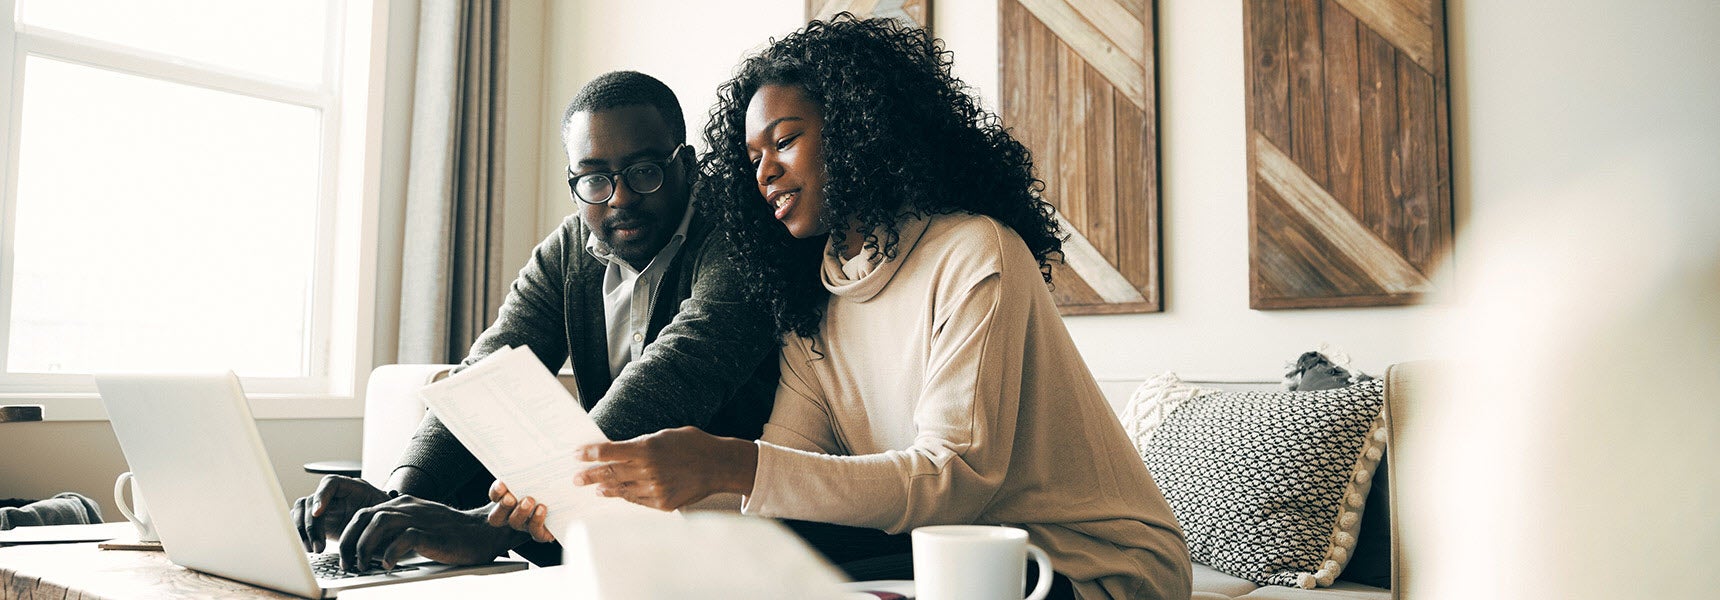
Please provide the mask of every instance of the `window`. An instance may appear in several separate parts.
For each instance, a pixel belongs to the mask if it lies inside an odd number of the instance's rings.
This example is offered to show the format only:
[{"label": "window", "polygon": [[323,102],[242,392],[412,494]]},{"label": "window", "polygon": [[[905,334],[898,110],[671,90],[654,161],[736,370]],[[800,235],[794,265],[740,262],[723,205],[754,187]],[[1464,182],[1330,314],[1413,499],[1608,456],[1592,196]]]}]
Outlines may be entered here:
[{"label": "window", "polygon": [[254,394],[350,396],[358,365],[359,325],[368,323],[369,306],[359,306],[365,207],[376,200],[364,178],[374,178],[374,143],[365,139],[374,115],[366,92],[372,79],[374,6],[369,1],[187,0],[0,0],[0,44],[1,114],[9,119],[0,161],[7,168],[0,192],[0,394],[93,392],[90,372],[173,372],[235,370]]}]

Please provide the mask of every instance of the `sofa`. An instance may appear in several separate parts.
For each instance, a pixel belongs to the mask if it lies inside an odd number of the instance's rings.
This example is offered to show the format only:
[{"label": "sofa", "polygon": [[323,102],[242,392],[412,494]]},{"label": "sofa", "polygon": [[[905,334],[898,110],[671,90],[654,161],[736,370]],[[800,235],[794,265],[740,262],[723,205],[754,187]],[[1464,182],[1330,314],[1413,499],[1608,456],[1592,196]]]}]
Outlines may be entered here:
[{"label": "sofa", "polygon": [[[1246,599],[1251,600],[1395,600],[1409,575],[1409,561],[1400,548],[1397,524],[1406,512],[1420,509],[1396,493],[1405,477],[1413,478],[1415,461],[1425,460],[1413,455],[1406,457],[1400,446],[1406,424],[1413,421],[1425,391],[1430,367],[1422,362],[1395,364],[1385,374],[1385,412],[1391,451],[1386,456],[1390,520],[1391,590],[1341,580],[1329,587],[1302,589],[1278,586],[1262,586],[1195,563],[1192,600]],[[386,365],[373,371],[366,388],[361,477],[379,486],[384,484],[423,415],[424,407],[413,392],[418,388],[446,376],[452,365]],[[1113,380],[1100,382],[1114,410],[1121,412],[1138,382]],[[1189,382],[1225,390],[1248,391],[1274,388],[1274,382],[1239,383]],[[560,381],[571,389],[572,378],[564,375]]]}]

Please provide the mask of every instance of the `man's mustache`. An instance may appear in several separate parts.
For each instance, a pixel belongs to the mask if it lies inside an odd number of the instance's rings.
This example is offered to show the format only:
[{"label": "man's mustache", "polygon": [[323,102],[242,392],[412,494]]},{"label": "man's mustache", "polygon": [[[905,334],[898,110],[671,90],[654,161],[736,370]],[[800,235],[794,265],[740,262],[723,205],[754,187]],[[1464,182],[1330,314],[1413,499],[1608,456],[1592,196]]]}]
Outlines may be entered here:
[{"label": "man's mustache", "polygon": [[653,220],[647,213],[617,212],[601,222],[600,227],[605,231],[612,231],[616,229],[628,229],[635,228],[650,224]]}]

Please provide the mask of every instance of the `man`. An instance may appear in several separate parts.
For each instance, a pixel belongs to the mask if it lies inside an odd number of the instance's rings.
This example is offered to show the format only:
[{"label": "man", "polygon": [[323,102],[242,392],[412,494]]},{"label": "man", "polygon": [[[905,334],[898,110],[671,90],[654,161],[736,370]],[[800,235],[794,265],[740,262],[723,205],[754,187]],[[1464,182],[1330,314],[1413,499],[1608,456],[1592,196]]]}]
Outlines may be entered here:
[{"label": "man", "polygon": [[[564,114],[561,129],[568,157],[570,194],[579,211],[540,244],[514,283],[496,321],[478,339],[459,368],[467,367],[503,346],[528,346],[552,371],[570,360],[582,403],[610,440],[628,439],[672,427],[695,426],[715,434],[757,438],[770,411],[778,376],[772,323],[764,311],[743,302],[726,241],[688,202],[696,164],[678,101],[668,86],[637,72],[612,72],[593,79],[576,95]],[[452,565],[485,562],[513,548],[537,564],[559,563],[559,548],[529,542],[528,534],[486,524],[485,493],[492,478],[435,416],[428,413],[383,491],[351,477],[327,476],[313,495],[297,500],[292,511],[307,550],[323,552],[325,539],[339,539],[343,566],[352,571],[375,560],[387,565],[412,552]]]}]

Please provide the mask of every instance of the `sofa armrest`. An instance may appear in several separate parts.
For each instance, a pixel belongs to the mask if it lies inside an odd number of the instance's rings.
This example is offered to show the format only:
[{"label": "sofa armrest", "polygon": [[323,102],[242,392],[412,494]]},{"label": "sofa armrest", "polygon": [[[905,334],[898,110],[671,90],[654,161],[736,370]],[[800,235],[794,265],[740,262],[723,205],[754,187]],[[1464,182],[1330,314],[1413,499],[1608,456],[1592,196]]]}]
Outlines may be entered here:
[{"label": "sofa armrest", "polygon": [[364,397],[365,407],[363,427],[361,472],[363,479],[381,488],[387,481],[424,415],[425,407],[415,391],[446,374],[455,365],[441,364],[410,364],[406,365],[385,365],[377,368],[371,373]]},{"label": "sofa armrest", "polygon": [[1394,598],[1400,597],[1413,575],[1410,558],[1404,545],[1402,524],[1406,519],[1415,521],[1426,508],[1404,493],[1403,482],[1426,480],[1429,461],[1437,458],[1419,456],[1414,434],[1426,427],[1421,418],[1428,410],[1434,389],[1449,366],[1444,362],[1433,360],[1419,360],[1391,365],[1386,374],[1386,410],[1389,435],[1387,464],[1391,523],[1392,588]]}]

